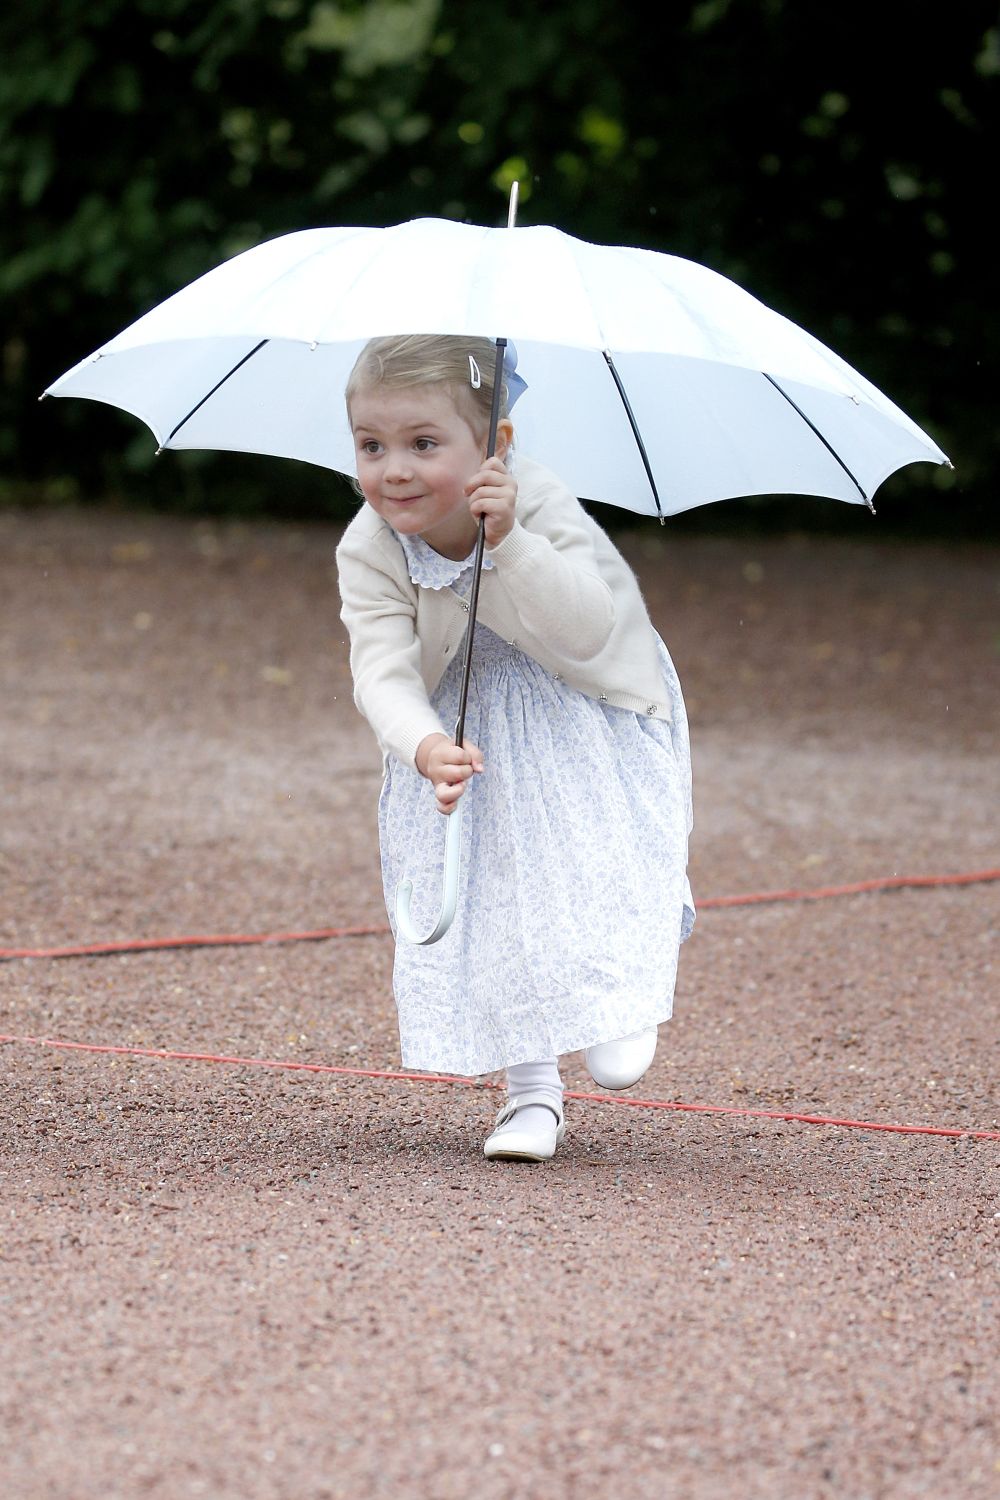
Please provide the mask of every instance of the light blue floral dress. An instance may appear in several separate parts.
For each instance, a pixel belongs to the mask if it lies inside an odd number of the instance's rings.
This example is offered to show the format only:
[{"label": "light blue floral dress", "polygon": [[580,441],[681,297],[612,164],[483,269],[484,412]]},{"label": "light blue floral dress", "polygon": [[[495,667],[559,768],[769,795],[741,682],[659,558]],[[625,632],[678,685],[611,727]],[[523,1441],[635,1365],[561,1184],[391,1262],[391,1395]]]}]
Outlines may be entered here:
[{"label": "light blue floral dress", "polygon": [[[451,928],[437,944],[423,947],[397,941],[393,979],[404,1067],[475,1076],[526,1061],[540,1060],[617,1038],[670,1018],[679,947],[692,930],[695,912],[686,872],[691,815],[691,773],[687,721],[679,683],[665,646],[659,644],[673,723],[600,703],[557,681],[534,660],[479,623],[475,635],[465,736],[482,750],[486,769],[466,786],[459,905]],[[445,826],[428,780],[390,756],[378,809],[385,902],[392,920],[398,881],[412,879],[411,916],[419,929],[429,931],[441,904]],[[474,555],[459,563],[442,557],[420,538],[399,536],[414,584],[469,594]],[[431,699],[449,733],[457,722],[463,660],[458,652]]]}]

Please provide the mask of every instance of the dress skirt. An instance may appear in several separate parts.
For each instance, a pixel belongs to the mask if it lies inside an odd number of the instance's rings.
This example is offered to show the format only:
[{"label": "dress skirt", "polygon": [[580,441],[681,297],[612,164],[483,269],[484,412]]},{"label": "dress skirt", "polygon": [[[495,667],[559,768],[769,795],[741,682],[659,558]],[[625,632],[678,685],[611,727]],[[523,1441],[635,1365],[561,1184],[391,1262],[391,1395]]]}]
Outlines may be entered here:
[{"label": "dress skirt", "polygon": [[[393,973],[404,1067],[476,1076],[522,1062],[545,1059],[623,1036],[671,1017],[679,948],[694,923],[694,905],[686,873],[691,814],[691,770],[686,717],[679,684],[665,646],[659,645],[672,723],[594,701],[557,680],[532,659],[481,624],[476,628],[465,736],[482,750],[486,769],[465,785],[459,902],[452,926],[439,942],[422,948],[397,939]],[[405,877],[412,879],[411,917],[419,929],[428,931],[441,907],[445,827],[428,780],[390,756],[379,804],[383,886],[393,926],[396,886]],[[431,700],[445,725],[457,722],[462,663],[456,656]]]}]

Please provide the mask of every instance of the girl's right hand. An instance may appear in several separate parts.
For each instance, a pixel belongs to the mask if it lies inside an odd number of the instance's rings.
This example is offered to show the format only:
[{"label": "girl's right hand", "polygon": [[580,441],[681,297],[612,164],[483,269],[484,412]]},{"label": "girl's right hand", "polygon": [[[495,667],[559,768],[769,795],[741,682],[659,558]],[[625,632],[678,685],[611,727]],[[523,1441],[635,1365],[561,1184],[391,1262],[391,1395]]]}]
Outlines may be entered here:
[{"label": "girl's right hand", "polygon": [[461,748],[446,735],[438,733],[426,736],[417,747],[415,759],[417,770],[433,783],[438,811],[449,815],[454,809],[464,790],[464,783],[474,775],[484,770],[483,756],[478,747],[466,740]]}]

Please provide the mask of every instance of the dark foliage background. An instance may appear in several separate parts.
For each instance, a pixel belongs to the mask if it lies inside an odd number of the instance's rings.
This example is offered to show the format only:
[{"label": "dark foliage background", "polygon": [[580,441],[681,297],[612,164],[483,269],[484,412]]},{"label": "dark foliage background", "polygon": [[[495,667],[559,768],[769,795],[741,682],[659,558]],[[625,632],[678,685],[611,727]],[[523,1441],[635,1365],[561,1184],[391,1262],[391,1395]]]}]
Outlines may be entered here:
[{"label": "dark foliage background", "polygon": [[[422,214],[503,223],[510,179],[522,180],[521,223],[549,222],[584,238],[645,246],[696,259],[729,276],[834,347],[927,428],[954,458],[955,475],[926,464],[909,468],[880,490],[879,513],[903,530],[968,535],[996,534],[993,500],[1000,475],[995,242],[989,229],[997,181],[1000,30],[996,4],[807,4],[800,0],[669,0],[654,9],[606,0],[510,0],[500,7],[458,0],[60,0],[43,7],[10,0],[0,21],[0,341],[0,498],[22,504],[101,499],[195,511],[341,516],[349,503],[339,479],[305,466],[231,455],[175,454],[153,463],[153,438],[132,419],[88,402],[36,402],[45,384],[163,297],[226,257],[276,233],[328,223],[387,224]],[[673,524],[859,526],[854,507],[779,498],[704,508]]]}]

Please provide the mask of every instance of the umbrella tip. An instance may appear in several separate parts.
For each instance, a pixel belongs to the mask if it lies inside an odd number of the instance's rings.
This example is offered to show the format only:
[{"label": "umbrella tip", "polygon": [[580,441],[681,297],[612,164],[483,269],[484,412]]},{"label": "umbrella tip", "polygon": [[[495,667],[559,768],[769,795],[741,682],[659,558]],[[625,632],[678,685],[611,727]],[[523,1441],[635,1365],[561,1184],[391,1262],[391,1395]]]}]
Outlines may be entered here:
[{"label": "umbrella tip", "polygon": [[518,208],[519,188],[519,181],[516,179],[511,182],[509,197],[507,227],[510,229],[516,226]]},{"label": "umbrella tip", "polygon": [[49,392],[47,390],[42,392],[37,399],[39,403],[44,400],[48,396]]}]

